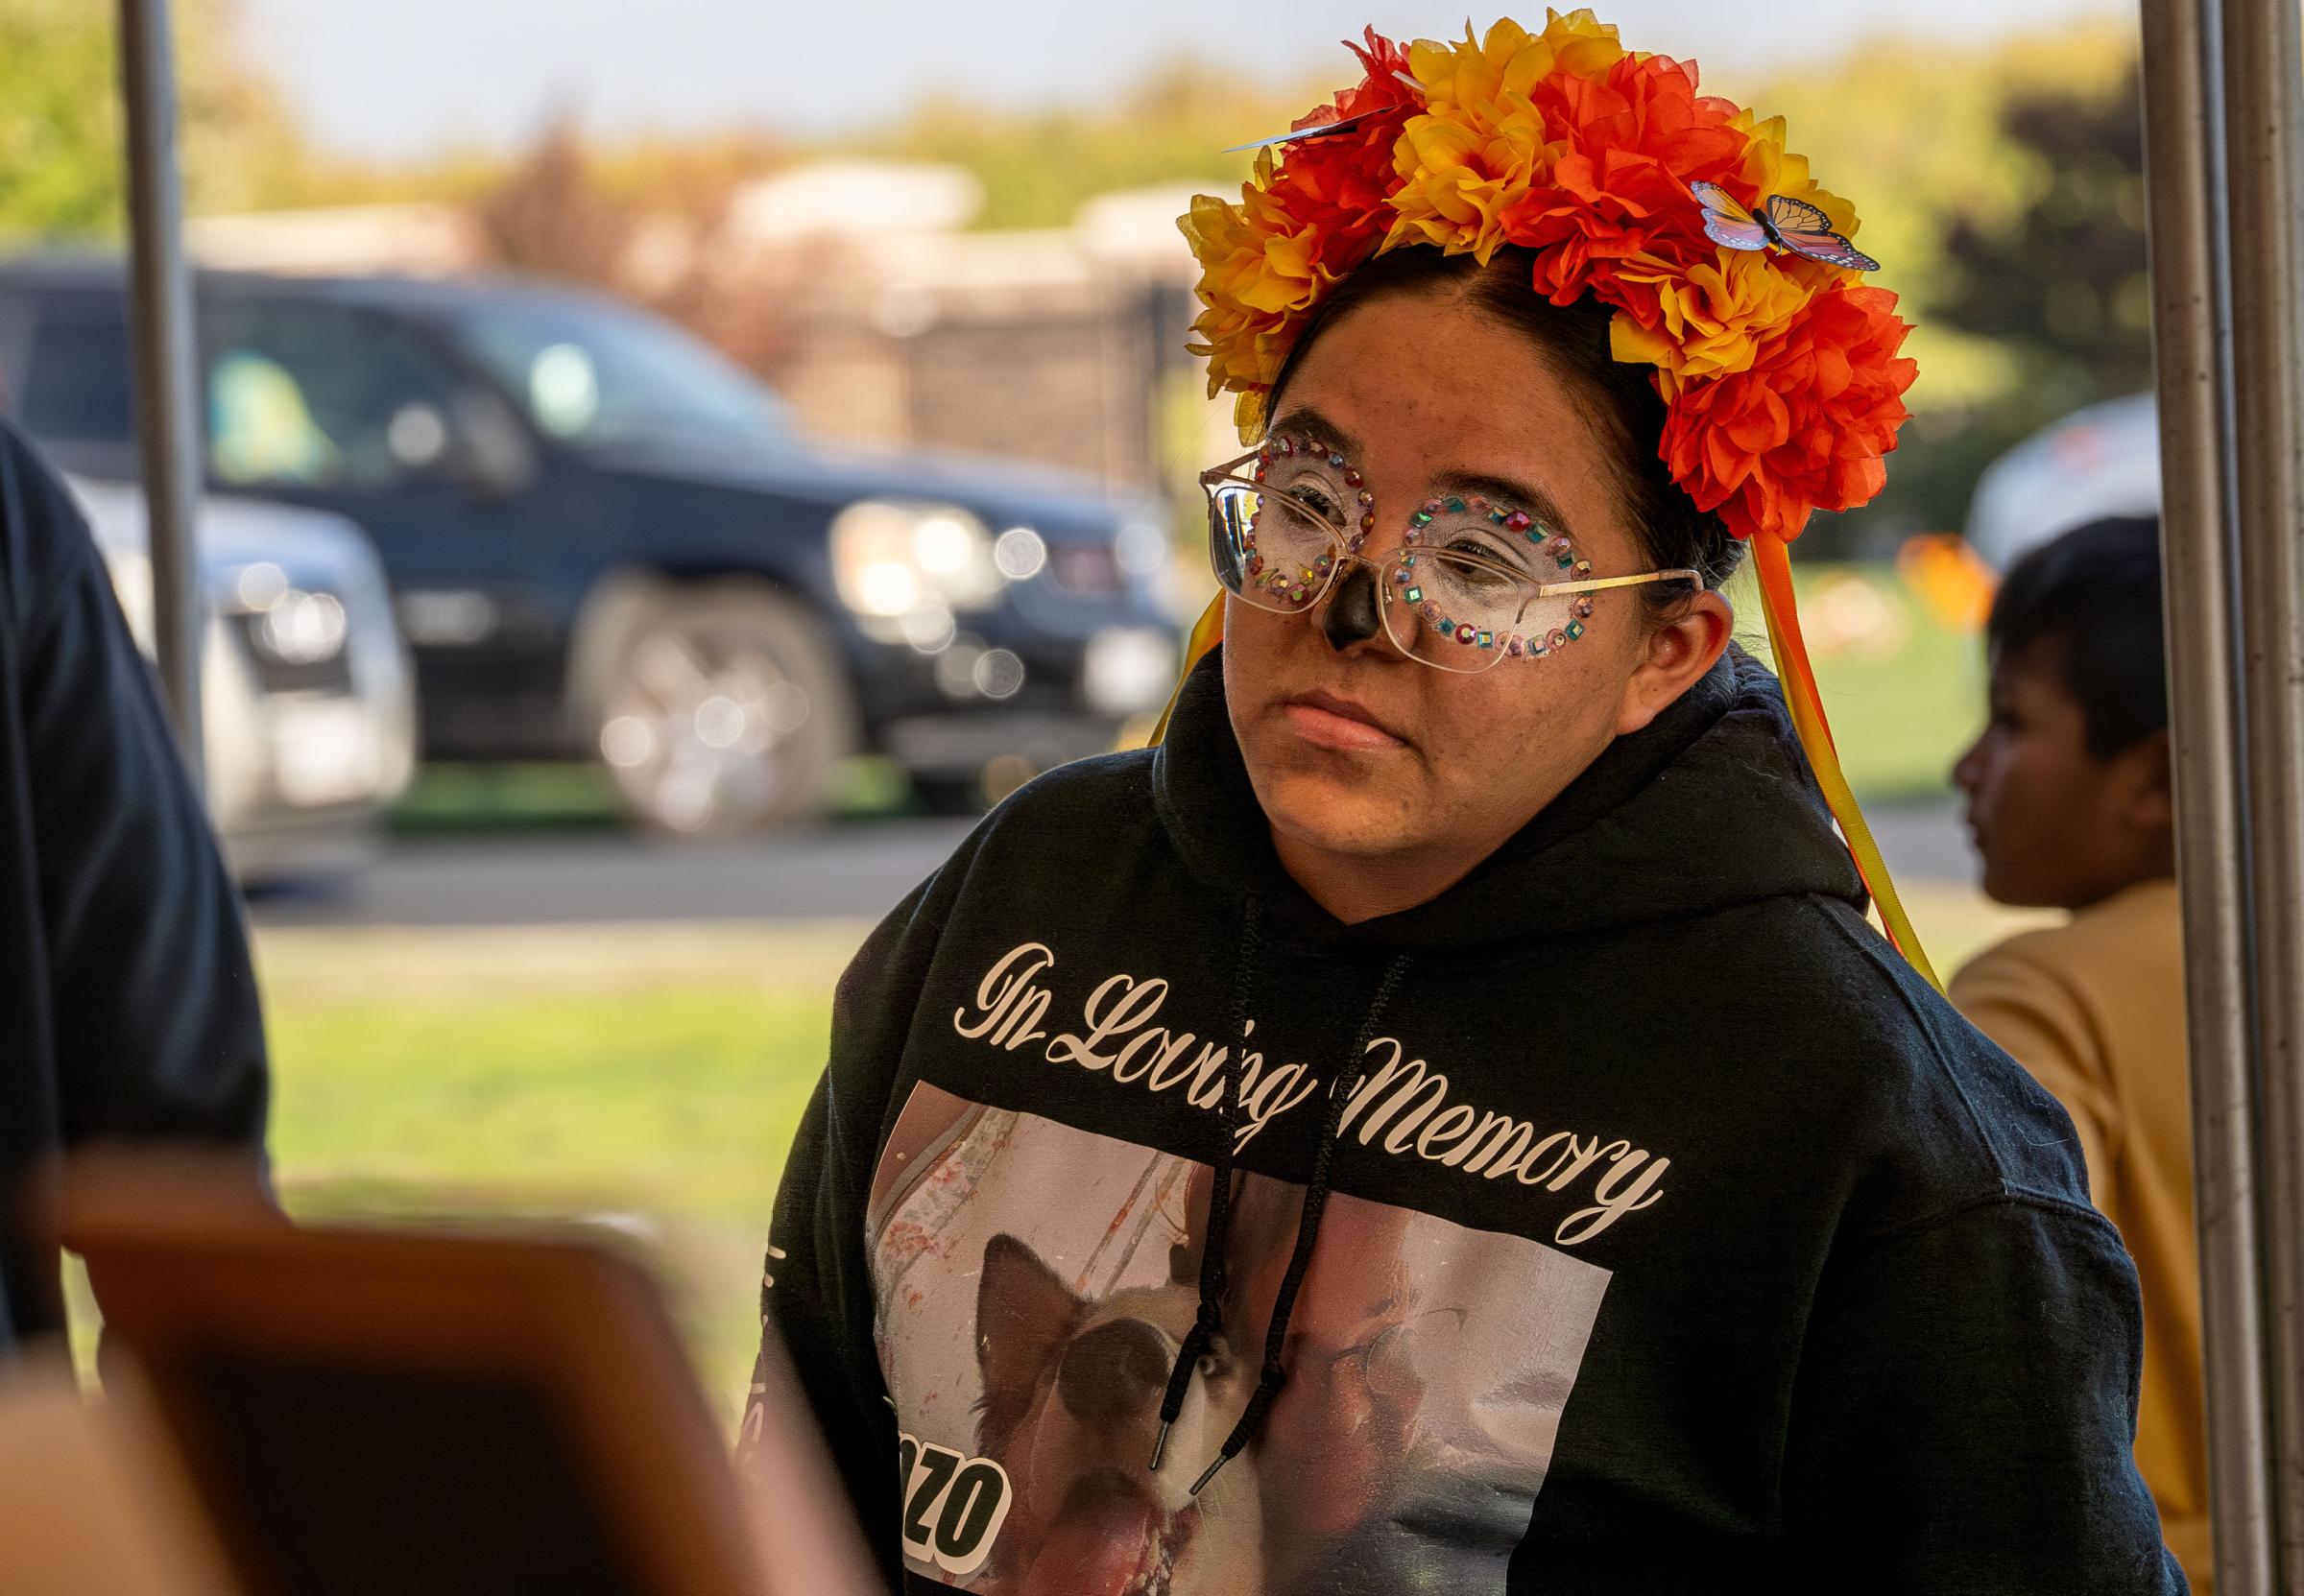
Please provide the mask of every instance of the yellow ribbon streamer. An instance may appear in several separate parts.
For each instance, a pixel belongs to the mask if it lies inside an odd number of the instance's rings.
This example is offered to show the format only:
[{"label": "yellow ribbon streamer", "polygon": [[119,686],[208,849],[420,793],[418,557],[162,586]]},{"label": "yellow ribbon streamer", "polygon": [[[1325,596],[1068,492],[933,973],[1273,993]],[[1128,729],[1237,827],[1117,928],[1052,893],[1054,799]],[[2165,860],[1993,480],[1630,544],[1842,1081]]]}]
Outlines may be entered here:
[{"label": "yellow ribbon streamer", "polygon": [[1195,623],[1188,637],[1184,663],[1179,679],[1149,737],[1148,747],[1163,744],[1171,718],[1184,688],[1185,680],[1201,659],[1216,647],[1222,636],[1225,595],[1220,589]]}]

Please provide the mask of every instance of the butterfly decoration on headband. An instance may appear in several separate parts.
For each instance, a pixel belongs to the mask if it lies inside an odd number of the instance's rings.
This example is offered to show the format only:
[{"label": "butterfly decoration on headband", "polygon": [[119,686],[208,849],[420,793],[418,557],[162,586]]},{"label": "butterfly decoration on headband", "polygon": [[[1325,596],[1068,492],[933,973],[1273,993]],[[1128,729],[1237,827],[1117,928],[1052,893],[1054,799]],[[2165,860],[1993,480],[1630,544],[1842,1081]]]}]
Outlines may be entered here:
[{"label": "butterfly decoration on headband", "polygon": [[1225,150],[1223,155],[1255,151],[1339,134],[1356,127],[1377,113],[1372,112],[1312,127],[1295,130]]},{"label": "butterfly decoration on headband", "polygon": [[1879,262],[1855,248],[1847,238],[1833,229],[1827,213],[1807,202],[1784,195],[1769,196],[1757,213],[1745,208],[1718,184],[1698,179],[1690,186],[1704,209],[1703,229],[1716,243],[1733,250],[1760,250],[1772,244],[1811,259],[1861,272],[1878,271]]},{"label": "butterfly decoration on headband", "polygon": [[[1295,130],[1225,150],[1223,154],[1243,153],[1340,134],[1383,112],[1371,111],[1324,124]],[[1422,86],[1410,74],[1396,71],[1392,76],[1410,88],[1422,93]]]}]

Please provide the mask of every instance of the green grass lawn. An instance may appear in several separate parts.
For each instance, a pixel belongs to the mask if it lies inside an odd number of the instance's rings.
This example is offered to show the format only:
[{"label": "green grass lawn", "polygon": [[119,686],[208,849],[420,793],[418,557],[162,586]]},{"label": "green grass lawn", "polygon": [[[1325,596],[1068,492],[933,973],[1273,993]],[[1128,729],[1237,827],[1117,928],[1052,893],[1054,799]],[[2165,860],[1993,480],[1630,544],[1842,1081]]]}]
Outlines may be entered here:
[{"label": "green grass lawn", "polygon": [[794,930],[644,926],[405,932],[267,931],[257,941],[276,1070],[274,1157],[286,1202],[300,1218],[637,1215],[660,1228],[665,1271],[714,1397],[732,1416],[756,1335],[756,1283],[769,1209],[785,1151],[824,1058],[831,983],[866,927],[839,925]]}]

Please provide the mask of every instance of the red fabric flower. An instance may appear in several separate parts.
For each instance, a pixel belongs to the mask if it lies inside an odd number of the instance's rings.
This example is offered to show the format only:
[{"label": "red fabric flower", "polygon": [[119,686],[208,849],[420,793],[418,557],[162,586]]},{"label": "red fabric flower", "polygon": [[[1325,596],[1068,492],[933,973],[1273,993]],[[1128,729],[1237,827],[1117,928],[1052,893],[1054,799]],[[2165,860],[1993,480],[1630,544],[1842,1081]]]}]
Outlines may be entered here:
[{"label": "red fabric flower", "polygon": [[1840,511],[1868,501],[1885,482],[1884,455],[1894,447],[1897,430],[1908,416],[1902,397],[1916,374],[1916,363],[1897,353],[1909,327],[1895,314],[1896,296],[1887,290],[1847,285],[1818,295],[1763,348],[1749,369],[1686,387],[1670,408],[1660,449],[1670,472],[1701,510],[1717,510],[1734,535],[1796,537],[1813,510]]},{"label": "red fabric flower", "polygon": [[1614,289],[1610,265],[1634,256],[1676,268],[1712,256],[1715,247],[1702,231],[1702,213],[1689,187],[1696,180],[1724,181],[1739,177],[1748,139],[1734,124],[1739,108],[1727,101],[1699,96],[1693,67],[1664,57],[1626,55],[1597,81],[1563,73],[1539,85],[1534,94],[1555,152],[1548,180],[1502,215],[1507,238],[1542,250],[1534,274],[1536,290],[1564,306],[1591,288],[1640,316],[1640,292]]},{"label": "red fabric flower", "polygon": [[1321,262],[1340,275],[1374,252],[1374,242],[1390,225],[1388,197],[1395,183],[1391,151],[1406,116],[1423,107],[1414,90],[1399,74],[1407,70],[1406,51],[1368,27],[1364,46],[1348,44],[1367,69],[1361,83],[1339,92],[1332,105],[1320,107],[1291,125],[1295,131],[1360,118],[1348,130],[1288,146],[1271,188],[1297,223],[1338,232],[1333,250],[1323,249]]}]

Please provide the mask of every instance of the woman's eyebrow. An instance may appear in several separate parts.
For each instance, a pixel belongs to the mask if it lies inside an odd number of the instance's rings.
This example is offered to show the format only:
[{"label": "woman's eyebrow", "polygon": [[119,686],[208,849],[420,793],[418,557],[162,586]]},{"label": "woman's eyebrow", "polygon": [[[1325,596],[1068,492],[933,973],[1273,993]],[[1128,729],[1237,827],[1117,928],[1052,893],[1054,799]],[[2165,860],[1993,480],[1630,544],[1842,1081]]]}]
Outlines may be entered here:
[{"label": "woman's eyebrow", "polygon": [[1505,502],[1524,512],[1555,533],[1574,539],[1574,534],[1558,505],[1548,493],[1527,484],[1510,478],[1458,472],[1447,474],[1436,480],[1435,486],[1445,491],[1460,494],[1476,494]]},{"label": "woman's eyebrow", "polygon": [[1326,443],[1332,451],[1354,457],[1361,452],[1356,441],[1319,411],[1308,406],[1291,406],[1271,423],[1267,430],[1267,436],[1278,437],[1284,433],[1308,434]]}]

